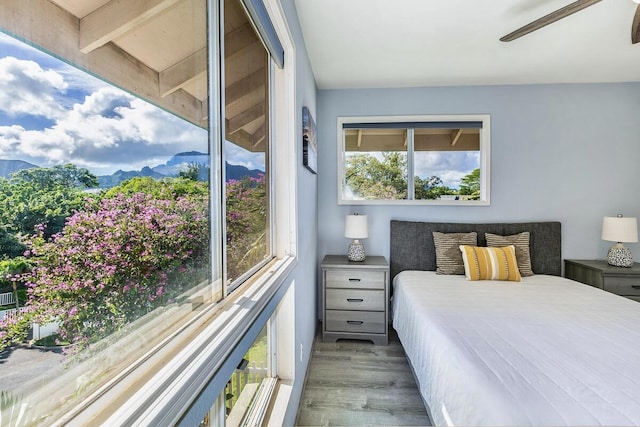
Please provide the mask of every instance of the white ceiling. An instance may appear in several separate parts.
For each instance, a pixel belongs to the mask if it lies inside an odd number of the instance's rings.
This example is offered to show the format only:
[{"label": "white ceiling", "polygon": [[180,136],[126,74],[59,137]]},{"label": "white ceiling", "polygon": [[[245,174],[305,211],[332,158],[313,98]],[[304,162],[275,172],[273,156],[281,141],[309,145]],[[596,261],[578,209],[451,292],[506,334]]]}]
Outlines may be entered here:
[{"label": "white ceiling", "polygon": [[631,44],[631,29],[633,17],[638,5],[631,0],[605,0],[537,31],[511,42],[500,42],[499,38],[528,23],[568,4],[574,0],[294,0],[317,85],[320,89],[514,84],[640,81],[640,44]]}]

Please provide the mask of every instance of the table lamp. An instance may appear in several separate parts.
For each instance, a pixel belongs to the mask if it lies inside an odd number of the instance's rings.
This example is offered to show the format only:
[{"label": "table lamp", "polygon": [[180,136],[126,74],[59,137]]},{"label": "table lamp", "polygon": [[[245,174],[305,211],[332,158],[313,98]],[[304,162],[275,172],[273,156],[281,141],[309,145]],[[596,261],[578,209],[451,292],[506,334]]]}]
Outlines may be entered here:
[{"label": "table lamp", "polygon": [[345,225],[345,238],[350,238],[354,239],[350,244],[348,250],[348,261],[361,262],[365,260],[365,252],[364,245],[358,239],[368,238],[368,232],[367,215],[361,215],[357,214],[351,214],[346,216]]},{"label": "table lamp", "polygon": [[622,245],[623,242],[638,242],[637,221],[636,217],[624,217],[620,213],[615,217],[604,217],[602,228],[602,239],[606,241],[616,242],[617,243],[608,250],[607,261],[609,265],[621,267],[632,267],[633,261],[631,251]]}]

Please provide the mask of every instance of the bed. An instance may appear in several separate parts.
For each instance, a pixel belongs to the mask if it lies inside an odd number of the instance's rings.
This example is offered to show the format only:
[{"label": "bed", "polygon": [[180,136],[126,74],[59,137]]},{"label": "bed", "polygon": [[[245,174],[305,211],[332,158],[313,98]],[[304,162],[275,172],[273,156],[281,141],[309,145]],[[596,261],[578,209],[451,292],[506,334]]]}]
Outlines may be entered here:
[{"label": "bed", "polygon": [[[499,224],[468,224],[391,221],[390,265],[393,288],[392,306],[393,324],[411,364],[424,402],[435,425],[575,425],[640,425],[640,305],[636,302],[561,277],[561,228],[558,222]],[[485,233],[508,235],[529,231],[531,263],[534,275],[515,282],[489,280],[469,281],[462,275],[439,275],[435,273],[436,266],[433,231],[448,233],[477,231],[479,247],[485,244]]]}]

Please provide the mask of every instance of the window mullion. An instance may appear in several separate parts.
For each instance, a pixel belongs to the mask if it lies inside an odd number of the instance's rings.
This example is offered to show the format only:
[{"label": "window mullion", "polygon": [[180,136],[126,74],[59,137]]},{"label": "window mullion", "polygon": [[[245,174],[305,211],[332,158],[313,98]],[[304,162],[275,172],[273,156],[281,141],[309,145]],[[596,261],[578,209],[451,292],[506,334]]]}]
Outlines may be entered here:
[{"label": "window mullion", "polygon": [[407,138],[407,181],[408,185],[407,190],[407,200],[415,200],[415,187],[414,178],[415,174],[414,172],[415,168],[414,163],[414,139],[415,131],[412,127],[406,130]]}]

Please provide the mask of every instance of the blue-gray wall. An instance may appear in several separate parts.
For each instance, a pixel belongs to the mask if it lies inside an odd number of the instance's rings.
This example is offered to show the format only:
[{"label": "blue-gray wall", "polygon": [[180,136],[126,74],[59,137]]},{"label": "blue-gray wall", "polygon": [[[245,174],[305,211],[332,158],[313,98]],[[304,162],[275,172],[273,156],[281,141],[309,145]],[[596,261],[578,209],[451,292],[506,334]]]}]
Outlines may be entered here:
[{"label": "blue-gray wall", "polygon": [[[344,254],[349,241],[343,237],[344,215],[355,209],[369,215],[369,238],[364,241],[367,253],[389,255],[389,220],[394,219],[463,222],[558,220],[563,224],[563,258],[603,258],[610,243],[600,240],[602,216],[620,214],[639,217],[640,213],[640,83],[619,84],[586,84],[419,88],[363,90],[322,90],[318,92],[317,115],[319,146],[318,219],[318,260],[328,253]],[[486,207],[416,206],[338,206],[337,201],[337,116],[350,116],[421,114],[473,114],[488,113],[491,117],[491,205]],[[626,244],[640,262],[640,245]]]},{"label": "blue-gray wall", "polygon": [[[293,0],[282,0],[281,4],[286,16],[295,47],[296,57],[296,116],[293,122],[296,127],[296,140],[300,142],[297,148],[297,197],[298,263],[293,274],[295,282],[295,324],[290,326],[295,332],[295,379],[288,408],[285,417],[285,425],[294,425],[316,329],[317,319],[315,314],[316,294],[317,226],[318,222],[317,195],[318,177],[307,170],[302,163],[302,107],[307,106],[313,116],[317,118],[315,80],[312,73]],[[281,357],[289,357],[292,355],[281,355]],[[301,346],[303,349],[301,358],[300,353]],[[285,58],[286,62],[292,58]]]}]

